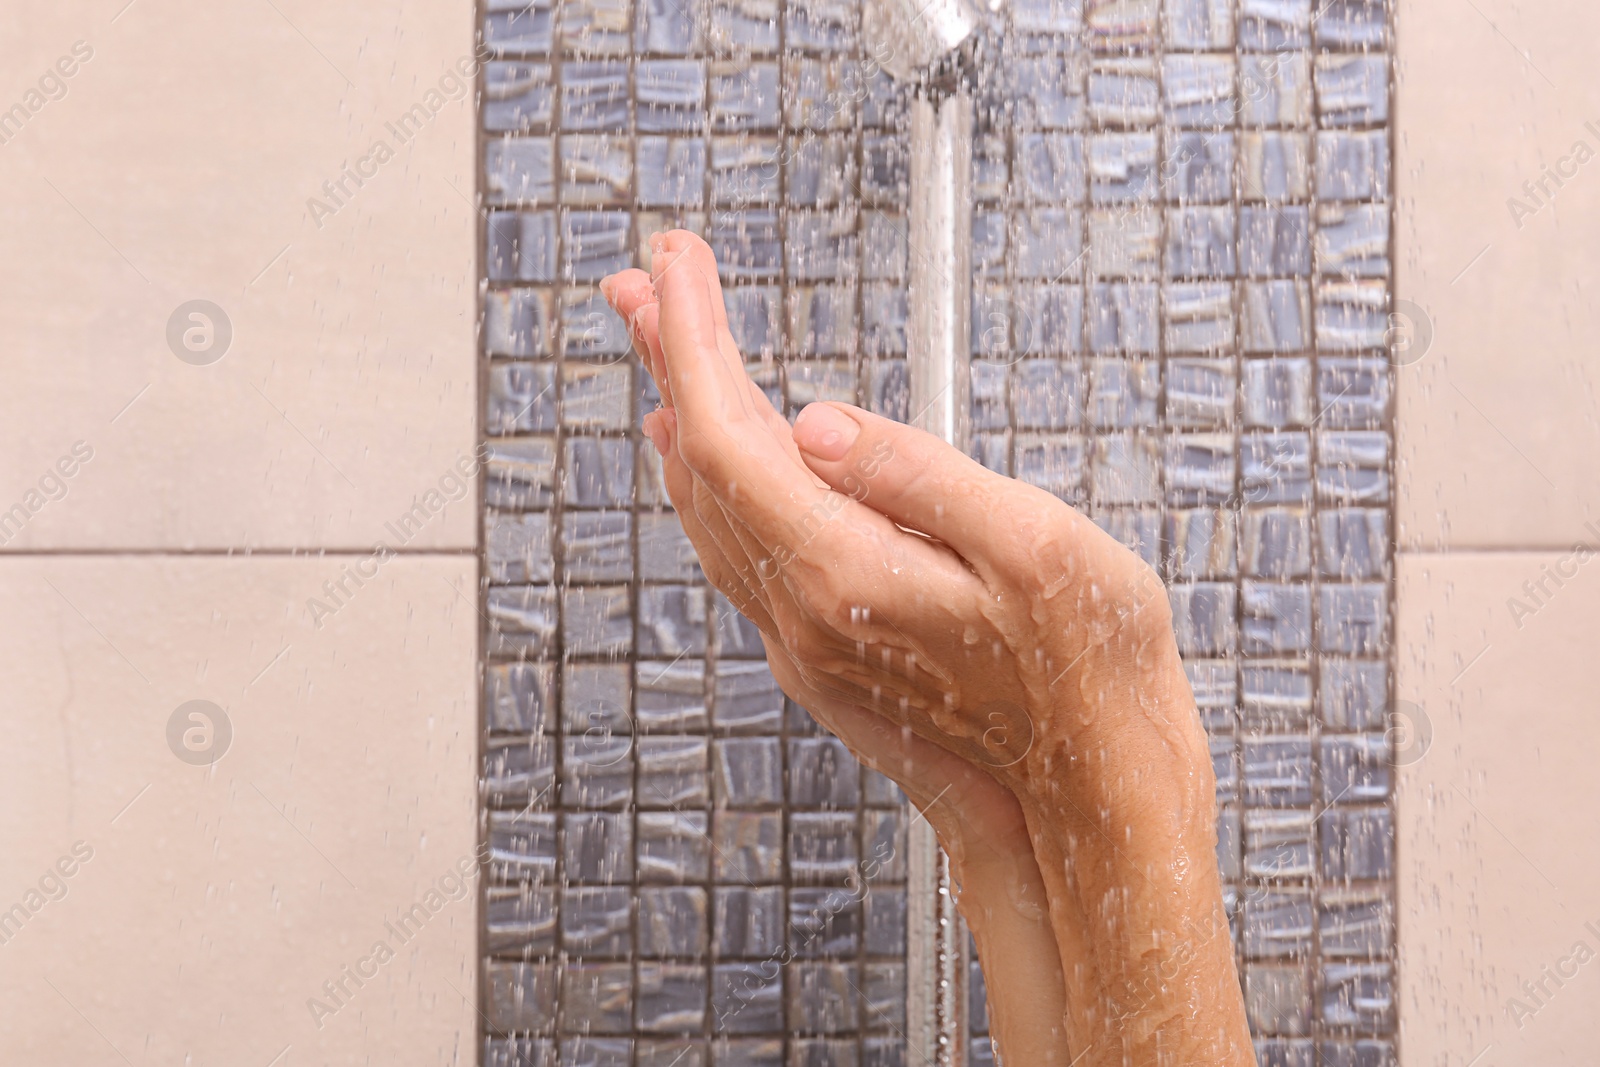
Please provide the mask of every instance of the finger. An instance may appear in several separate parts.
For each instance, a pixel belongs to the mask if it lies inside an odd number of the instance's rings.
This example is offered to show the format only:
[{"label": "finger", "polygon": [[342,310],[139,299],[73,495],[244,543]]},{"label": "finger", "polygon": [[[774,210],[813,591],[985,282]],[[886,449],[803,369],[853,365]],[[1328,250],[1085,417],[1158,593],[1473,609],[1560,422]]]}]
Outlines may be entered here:
[{"label": "finger", "polygon": [[644,348],[641,358],[656,384],[663,407],[673,407],[673,400],[669,382],[665,370],[664,357],[659,338],[659,305],[652,302],[641,307],[635,318],[636,341]]},{"label": "finger", "polygon": [[714,321],[717,329],[726,334],[730,344],[732,340],[715,254],[705,240],[689,230],[678,229],[651,236],[650,244],[652,254],[650,274],[652,281],[658,284],[665,273],[681,266],[694,268],[708,279],[712,297]]},{"label": "finger", "polygon": [[776,634],[776,628],[766,604],[760,596],[760,585],[751,562],[743,553],[737,540],[727,528],[726,518],[713,497],[702,487],[697,488],[695,478],[678,456],[675,441],[677,430],[676,411],[663,408],[647,417],[652,438],[662,455],[664,481],[686,535],[693,546],[710,583],[727,597],[733,605],[764,633]]},{"label": "finger", "polygon": [[[705,281],[711,324],[710,336],[714,337],[716,350],[734,381],[743,381],[750,407],[792,460],[795,468],[820,488],[823,483],[806,468],[793,441],[789,423],[764,392],[746,373],[744,359],[731,332],[714,253],[706,242],[689,231],[677,230],[652,237],[652,281],[658,292],[670,272],[680,269],[694,270]],[[636,324],[655,361],[651,366],[666,404],[671,404],[672,390],[660,334],[658,309],[653,313],[645,303]]]},{"label": "finger", "polygon": [[739,511],[761,539],[780,538],[786,524],[797,522],[826,495],[768,420],[765,400],[758,400],[736,351],[730,356],[719,348],[714,311],[715,293],[699,267],[682,259],[658,274],[657,285],[660,298],[659,330],[670,386],[679,416],[678,448],[689,468],[726,502],[739,501]]},{"label": "finger", "polygon": [[655,371],[650,364],[651,355],[640,327],[640,317],[648,309],[656,305],[655,289],[649,275],[642,270],[630,269],[603,278],[599,284],[602,294],[626,325],[634,351],[654,375]]},{"label": "finger", "polygon": [[942,541],[974,565],[988,562],[998,529],[1022,535],[1025,542],[1029,532],[1058,531],[1064,516],[1072,516],[1086,528],[1099,529],[1046,491],[989,471],[957,449],[929,433],[844,403],[824,402],[807,405],[794,424],[794,438],[807,465],[833,488],[859,500],[898,524]]}]

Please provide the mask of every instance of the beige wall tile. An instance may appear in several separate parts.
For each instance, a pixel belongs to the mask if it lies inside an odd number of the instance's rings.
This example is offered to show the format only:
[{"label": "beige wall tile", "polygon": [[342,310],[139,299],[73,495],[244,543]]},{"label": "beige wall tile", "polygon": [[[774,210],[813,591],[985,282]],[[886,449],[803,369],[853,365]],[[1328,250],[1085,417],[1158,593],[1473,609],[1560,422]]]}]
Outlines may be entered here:
[{"label": "beige wall tile", "polygon": [[[1569,547],[1578,538],[1598,542],[1582,525],[1600,515],[1600,358],[1599,333],[1600,247],[1600,81],[1594,77],[1594,42],[1600,38],[1600,6],[1583,3],[1514,4],[1506,0],[1403,0],[1399,3],[1397,141],[1397,297],[1420,306],[1432,320],[1435,338],[1426,356],[1399,371],[1398,518],[1403,545],[1428,548]],[[1522,187],[1567,157],[1581,139],[1597,157],[1584,165],[1565,164],[1571,176],[1535,214],[1514,219],[1508,200],[1534,204]]]},{"label": "beige wall tile", "polygon": [[[95,451],[62,500],[41,507],[6,547],[363,547],[474,442],[476,237],[473,104],[470,91],[448,101],[404,144],[385,126],[420,101],[472,47],[472,5],[298,1],[215,5],[153,0],[90,6],[23,0],[6,13],[22,24],[0,44],[1,110],[21,101],[80,40],[92,53],[63,84],[66,95],[42,105],[0,148],[0,319],[6,323],[4,388],[0,390],[0,512],[19,502],[79,440]],[[222,307],[232,325],[232,343],[221,360],[205,367],[181,362],[167,346],[167,320],[182,303],[202,297]],[[313,219],[307,202],[382,139],[396,150],[332,217]],[[413,541],[423,547],[471,545],[475,526],[470,506],[434,520]]]},{"label": "beige wall tile", "polygon": [[[474,851],[476,835],[476,564],[468,557],[412,557],[389,561],[317,630],[304,607],[349,559],[332,558],[37,558],[0,560],[0,676],[6,679],[0,798],[8,829],[0,855],[0,910],[19,903],[79,841],[93,857],[73,870],[63,898],[46,903],[18,929],[1,925],[0,1063],[112,1063],[159,1063],[435,1065],[473,1061],[477,1029],[475,999],[477,887],[440,906],[409,944],[399,944],[384,928]],[[167,722],[175,708],[193,698],[223,706],[234,731],[226,754],[210,768],[182,763],[167,746]],[[318,1028],[306,1001],[382,939],[398,954]]]},{"label": "beige wall tile", "polygon": [[[1398,803],[1400,1016],[1404,1065],[1477,1063],[1480,1067],[1593,1062],[1594,1021],[1600,1014],[1600,779],[1593,767],[1600,740],[1592,665],[1600,619],[1600,554],[1584,560],[1565,552],[1402,557],[1399,568],[1397,697],[1421,706],[1432,728],[1426,752],[1400,772]],[[1528,994],[1521,981],[1540,982],[1544,967],[1567,970],[1564,986],[1545,979],[1547,993]],[[1523,583],[1544,581],[1545,591],[1532,598]],[[1545,569],[1573,575],[1559,588]]]}]

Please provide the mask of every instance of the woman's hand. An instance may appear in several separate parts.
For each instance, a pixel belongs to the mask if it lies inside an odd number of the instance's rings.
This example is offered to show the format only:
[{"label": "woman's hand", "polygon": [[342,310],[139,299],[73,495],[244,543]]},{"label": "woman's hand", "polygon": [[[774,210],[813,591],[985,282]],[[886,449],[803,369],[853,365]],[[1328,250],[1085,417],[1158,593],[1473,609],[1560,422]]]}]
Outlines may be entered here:
[{"label": "woman's hand", "polygon": [[[811,405],[791,428],[749,379],[727,327],[714,260],[702,241],[681,231],[654,239],[652,273],[626,272],[605,285],[659,383],[665,406],[644,427],[663,454],[668,488],[711,580],[762,630],[774,673],[792,698],[838,723],[846,708],[880,715],[977,768],[1015,797],[1044,884],[1065,976],[1068,1038],[1085,1062],[1155,1062],[1166,1051],[1183,1061],[1250,1062],[1216,873],[1211,772],[1207,750],[1172,638],[1164,592],[1149,567],[1048,493],[993,474],[931,436],[846,405]],[[916,783],[918,767],[882,768],[903,783]]]},{"label": "woman's hand", "polygon": [[[991,1034],[1006,1062],[1055,1067],[1069,1067],[1073,1059],[1067,1039],[1063,967],[1052,931],[1043,877],[1034,858],[1027,822],[1016,796],[979,767],[861,705],[802,683],[797,662],[772,634],[772,615],[759,578],[732,529],[739,519],[730,518],[680,458],[676,446],[677,412],[669,405],[652,415],[646,428],[662,452],[665,478],[680,519],[711,581],[761,626],[770,666],[786,690],[847,745],[862,763],[891,777],[901,786],[920,817],[928,820],[949,857],[958,900],[984,964]],[[637,353],[656,376],[664,398],[671,398],[671,380],[664,369],[653,284],[644,272],[630,271],[606,281],[606,295],[632,326]],[[786,423],[773,412],[764,395],[754,391],[753,402],[792,462],[799,460]],[[703,243],[689,249],[714,271],[715,265]],[[752,575],[755,586],[746,588],[740,573]]]}]

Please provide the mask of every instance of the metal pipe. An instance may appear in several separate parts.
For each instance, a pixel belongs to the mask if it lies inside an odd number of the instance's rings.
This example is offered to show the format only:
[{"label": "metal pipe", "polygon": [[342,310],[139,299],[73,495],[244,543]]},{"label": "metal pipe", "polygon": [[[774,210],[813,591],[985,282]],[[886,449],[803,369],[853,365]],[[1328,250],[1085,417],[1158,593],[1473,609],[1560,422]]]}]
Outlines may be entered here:
[{"label": "metal pipe", "polygon": [[936,100],[920,95],[912,106],[909,253],[908,375],[913,423],[964,450],[968,443],[970,417],[972,144],[973,104],[966,92],[955,92]]},{"label": "metal pipe", "polygon": [[[1004,0],[954,0],[863,0],[863,37],[870,57],[894,78],[917,86],[911,114],[911,166],[909,256],[908,374],[912,423],[965,450],[970,423],[972,140],[974,109],[960,69],[971,56],[960,51]],[[967,1011],[968,935],[956,909],[948,863],[927,820],[913,811],[908,821],[907,1059],[942,1067],[965,1067],[968,1060]]]},{"label": "metal pipe", "polygon": [[[969,95],[958,92],[918,95],[912,106],[909,253],[908,379],[913,424],[965,450],[970,429],[971,273],[971,175],[973,104]],[[908,836],[908,1044],[936,1067],[964,1067],[967,1061],[967,932],[957,910],[947,861],[926,818],[913,815]]]}]

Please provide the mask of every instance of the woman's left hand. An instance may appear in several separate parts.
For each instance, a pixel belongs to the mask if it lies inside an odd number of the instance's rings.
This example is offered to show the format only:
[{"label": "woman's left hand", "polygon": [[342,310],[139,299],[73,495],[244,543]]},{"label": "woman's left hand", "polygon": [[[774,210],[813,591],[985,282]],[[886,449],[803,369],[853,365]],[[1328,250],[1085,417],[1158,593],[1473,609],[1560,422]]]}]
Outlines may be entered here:
[{"label": "woman's left hand", "polygon": [[[709,579],[761,630],[773,672],[788,695],[829,722],[847,710],[865,711],[907,728],[1006,787],[1019,806],[1046,893],[1065,984],[1067,1040],[1095,1063],[1247,1062],[1253,1059],[1239,995],[1214,852],[1214,784],[1209,751],[1177,653],[1165,591],[1152,569],[1076,511],[1043,490],[994,474],[929,434],[844,404],[810,404],[792,428],[749,377],[729,330],[713,255],[698,236],[679,231],[652,239],[652,272],[627,271],[602,283],[658,382],[664,404],[643,426],[662,455],[666,485]],[[881,767],[915,793],[918,768]]]}]

